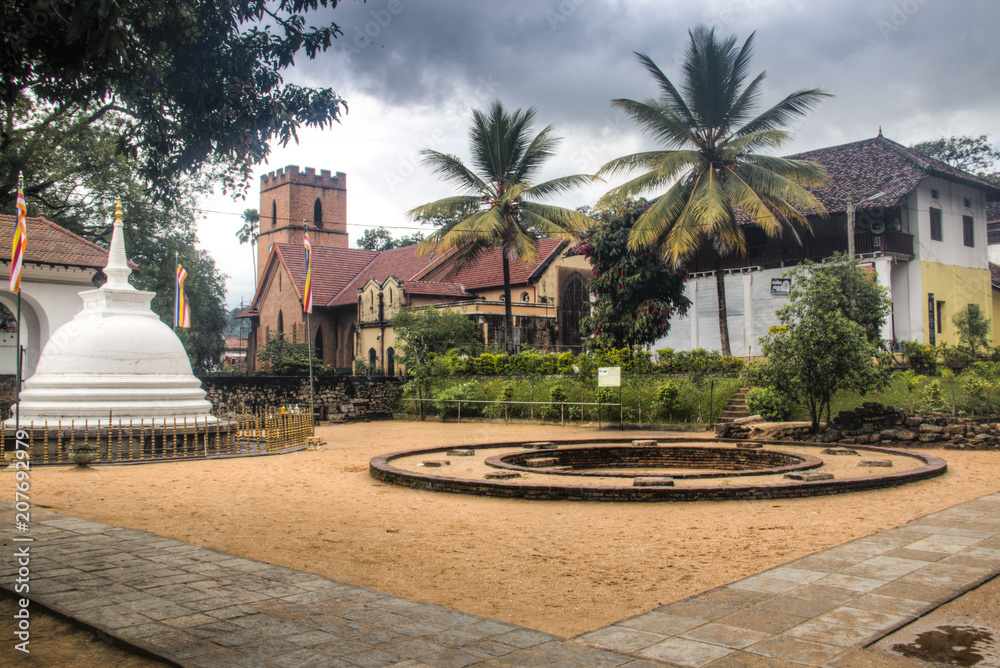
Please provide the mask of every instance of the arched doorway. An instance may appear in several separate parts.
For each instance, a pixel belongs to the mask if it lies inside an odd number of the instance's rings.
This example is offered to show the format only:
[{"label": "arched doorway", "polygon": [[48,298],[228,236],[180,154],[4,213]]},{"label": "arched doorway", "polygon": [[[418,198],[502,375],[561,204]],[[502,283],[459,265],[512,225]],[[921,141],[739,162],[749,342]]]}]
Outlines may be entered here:
[{"label": "arched doorway", "polygon": [[374,368],[377,363],[377,353],[374,348],[370,348],[368,352],[368,361],[371,369],[375,369]]},{"label": "arched doorway", "polygon": [[563,285],[557,310],[557,317],[559,332],[559,343],[561,348],[568,349],[579,352],[583,343],[583,338],[581,332],[581,319],[589,314],[590,306],[585,280],[580,273],[572,273]]},{"label": "arched doorway", "polygon": [[393,347],[389,347],[386,352],[386,374],[389,376],[395,376],[395,368],[394,364],[395,352]]}]

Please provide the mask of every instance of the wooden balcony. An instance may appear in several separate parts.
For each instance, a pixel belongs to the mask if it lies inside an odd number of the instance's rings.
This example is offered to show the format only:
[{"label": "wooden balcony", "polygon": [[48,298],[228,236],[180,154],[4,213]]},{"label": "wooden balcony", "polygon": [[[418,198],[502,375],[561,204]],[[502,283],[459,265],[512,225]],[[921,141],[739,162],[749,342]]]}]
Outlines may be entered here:
[{"label": "wooden balcony", "polygon": [[[834,237],[804,237],[801,245],[794,242],[775,243],[750,247],[747,255],[732,255],[722,259],[723,269],[738,269],[750,267],[772,268],[796,265],[805,260],[817,262],[828,258],[837,252],[847,252],[846,234]],[[888,255],[911,260],[914,256],[912,235],[904,232],[887,231],[879,235],[864,231],[855,233],[855,253],[862,255]],[[702,252],[698,254],[684,264],[689,273],[715,272],[715,254]]]}]

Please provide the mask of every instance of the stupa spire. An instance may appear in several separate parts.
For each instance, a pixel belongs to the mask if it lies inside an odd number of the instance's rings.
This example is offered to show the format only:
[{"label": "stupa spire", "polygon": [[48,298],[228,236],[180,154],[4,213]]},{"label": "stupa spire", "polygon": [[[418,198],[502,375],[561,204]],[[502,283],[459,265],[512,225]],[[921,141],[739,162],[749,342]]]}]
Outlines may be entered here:
[{"label": "stupa spire", "polygon": [[124,242],[123,221],[123,216],[120,198],[118,198],[115,207],[113,232],[107,264],[103,270],[108,279],[103,288],[135,290],[128,280],[131,273],[128,263]]}]

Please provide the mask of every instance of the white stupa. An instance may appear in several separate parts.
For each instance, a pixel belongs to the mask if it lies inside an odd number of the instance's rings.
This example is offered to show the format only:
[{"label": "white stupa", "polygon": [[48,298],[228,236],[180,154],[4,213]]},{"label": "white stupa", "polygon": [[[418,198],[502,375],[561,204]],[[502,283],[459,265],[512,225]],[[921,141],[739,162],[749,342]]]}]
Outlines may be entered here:
[{"label": "white stupa", "polygon": [[[25,382],[18,407],[20,424],[39,428],[44,424],[84,422],[151,424],[188,423],[208,424],[217,421],[210,414],[211,405],[199,381],[193,374],[184,347],[174,332],[151,311],[150,303],[155,293],[139,291],[127,282],[131,273],[125,251],[120,202],[116,207],[113,235],[105,272],[108,281],[98,289],[81,292],[83,310],[53,334],[42,351],[35,374]],[[13,416],[5,424],[14,425]]]}]

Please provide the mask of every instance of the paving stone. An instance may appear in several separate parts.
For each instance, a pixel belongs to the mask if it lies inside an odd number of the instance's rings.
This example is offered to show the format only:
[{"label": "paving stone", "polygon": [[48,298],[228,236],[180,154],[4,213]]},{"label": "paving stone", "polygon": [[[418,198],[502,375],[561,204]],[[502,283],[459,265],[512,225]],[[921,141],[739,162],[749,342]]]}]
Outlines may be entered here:
[{"label": "paving stone", "polygon": [[709,619],[689,617],[664,613],[658,610],[615,623],[618,626],[670,636],[679,634],[708,622]]},{"label": "paving stone", "polygon": [[866,593],[886,584],[888,581],[840,574],[830,574],[812,584],[822,586],[829,586],[859,592]]},{"label": "paving stone", "polygon": [[906,616],[872,610],[853,607],[839,607],[817,618],[820,621],[875,630],[884,630],[896,627],[908,620]]},{"label": "paving stone", "polygon": [[867,639],[878,634],[870,629],[821,621],[817,619],[812,619],[781,634],[786,637],[791,637],[808,641],[844,647],[850,647],[860,645]]},{"label": "paving stone", "polygon": [[741,649],[773,636],[774,634],[742,628],[720,623],[713,623],[697,627],[681,635],[682,638],[718,645],[733,649]]},{"label": "paving stone", "polygon": [[866,578],[887,581],[899,578],[926,566],[928,562],[917,560],[904,559],[883,555],[869,559],[855,565],[844,569],[840,573]]},{"label": "paving stone", "polygon": [[636,653],[641,657],[658,661],[663,661],[680,666],[696,668],[707,665],[733,652],[734,650],[719,646],[680,638],[670,638]]},{"label": "paving stone", "polygon": [[[808,617],[789,614],[768,609],[751,608],[721,619],[720,623],[729,626],[757,631],[769,634],[778,634],[805,621]],[[796,599],[803,603],[807,602],[800,599]]]},{"label": "paving stone", "polygon": [[572,663],[589,668],[616,668],[627,664],[631,662],[633,657],[602,650],[597,650],[573,657]]},{"label": "paving stone", "polygon": [[540,632],[527,629],[518,629],[499,635],[495,636],[493,640],[523,649],[529,647],[554,640],[562,640],[557,637],[550,634]]},{"label": "paving stone", "polygon": [[763,641],[748,648],[744,651],[768,657],[785,660],[809,666],[818,666],[834,659],[844,652],[844,648],[825,644],[812,642],[784,636],[780,636],[775,638]]},{"label": "paving stone", "polygon": [[632,653],[666,639],[666,634],[653,633],[620,626],[609,626],[574,638],[577,642],[602,648],[617,652]]}]

